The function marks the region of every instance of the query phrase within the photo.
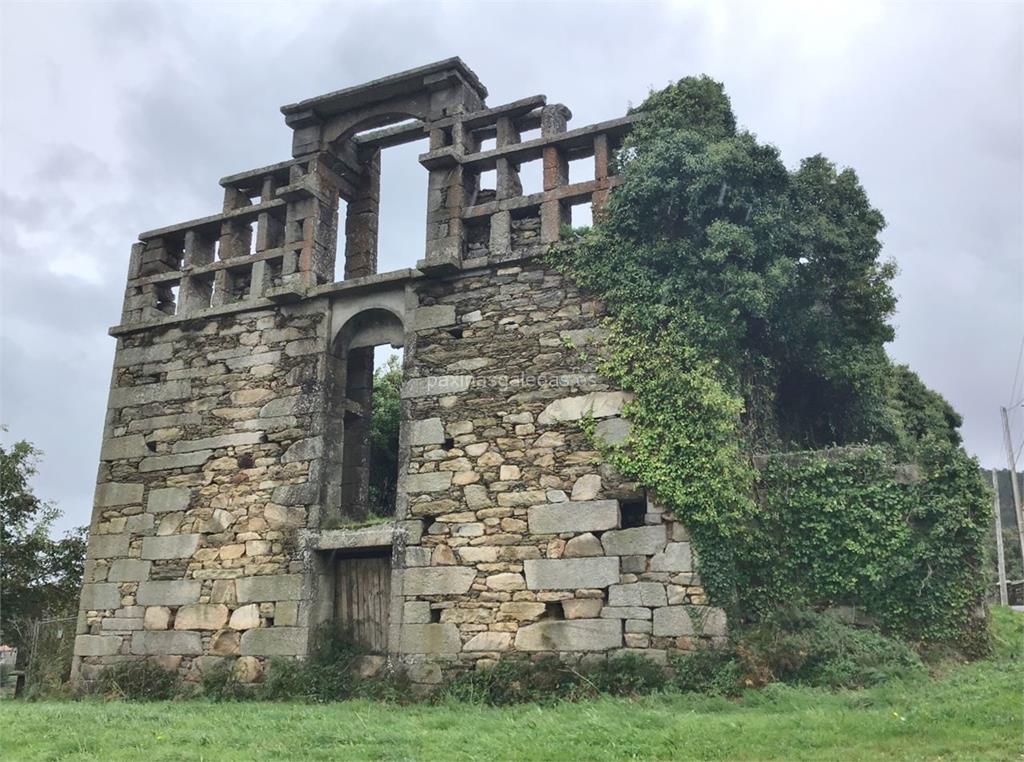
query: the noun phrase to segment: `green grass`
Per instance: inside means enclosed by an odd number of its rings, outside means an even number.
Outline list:
[[[868,690],[837,692],[774,685],[734,701],[691,695],[650,696],[640,700],[606,699],[542,707],[533,705],[497,708],[463,704],[399,706],[358,701],[327,705],[182,701],[169,703],[73,702],[3,703],[0,707],[0,758],[18,760],[268,760],[301,759],[443,760],[666,759],[739,760],[1020,760],[1024,755],[1024,677],[1019,622],[1011,630],[1005,615],[996,659],[947,668],[940,677],[907,683],[894,682]]]

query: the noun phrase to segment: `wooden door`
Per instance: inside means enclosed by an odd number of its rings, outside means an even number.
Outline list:
[[[357,644],[361,645],[376,653],[386,653],[387,647],[391,570],[390,549],[386,554],[364,557],[341,558],[336,561],[335,602],[334,617],[339,633],[353,638]]]

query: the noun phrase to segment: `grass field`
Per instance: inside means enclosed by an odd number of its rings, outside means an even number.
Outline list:
[[[1003,644],[1003,657],[952,668],[937,678],[840,693],[775,685],[733,701],[690,695],[651,696],[641,700],[609,699],[552,705],[493,708],[464,704],[399,706],[358,701],[328,705],[200,702],[138,703],[92,701],[0,703],[0,758],[7,760],[319,760],[550,760],[689,759],[716,760],[1019,760],[1024,758],[1024,660],[1006,658],[1006,651],[1021,647],[1018,635]]]

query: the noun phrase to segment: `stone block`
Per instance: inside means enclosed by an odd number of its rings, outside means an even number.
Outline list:
[[[405,601],[403,608],[403,623],[408,624],[425,624],[431,622],[430,604],[425,601]]]
[[[227,622],[228,616],[228,609],[226,605],[220,604],[191,604],[180,607],[175,616],[174,629],[179,630],[218,630],[223,628]]]
[[[416,331],[445,326],[454,325],[456,321],[454,305],[436,305],[434,306],[420,307],[412,312],[411,330]]]
[[[600,494],[602,483],[600,475],[596,474],[585,474],[577,479],[573,485],[570,496],[570,500],[575,501],[592,501]]]
[[[171,612],[169,608],[165,606],[151,606],[145,608],[143,620],[143,628],[146,630],[165,630],[169,629],[171,618]]]
[[[405,559],[404,563],[406,567],[430,566],[431,552],[429,547],[415,546],[405,548]]]
[[[401,653],[422,654],[455,654],[461,650],[462,644],[458,629],[454,623],[434,623],[432,624],[406,624],[401,628],[400,641],[400,649]]]
[[[104,610],[121,608],[121,597],[118,584],[109,583],[87,583],[82,586],[80,605],[83,610]]]
[[[119,559],[112,562],[108,576],[108,580],[112,582],[140,582],[148,579],[150,570],[151,562],[137,559]]]
[[[631,431],[632,425],[628,420],[618,417],[612,417],[597,422],[595,429],[595,434],[598,440],[607,445],[615,446],[624,444],[627,440]]]
[[[90,534],[88,545],[88,555],[93,559],[115,558],[127,555],[130,541],[130,535],[123,533],[106,535]]]
[[[610,606],[637,606],[660,607],[667,606],[667,596],[664,584],[656,582],[639,582],[630,584],[612,585],[609,589],[608,601]]]
[[[570,501],[551,504],[534,505],[528,509],[528,523],[531,534],[556,534],[564,532],[587,532],[609,530],[619,525],[619,509],[618,502],[613,500],[594,501],[574,502]]]
[[[147,457],[139,463],[139,472],[148,472],[192,467],[204,464],[213,454],[212,450],[201,451],[182,454]]]
[[[515,649],[522,651],[603,651],[621,647],[623,641],[622,624],[619,620],[597,619],[580,619],[576,620],[562,620],[544,621],[522,627],[518,631],[515,638]]]
[[[651,609],[637,606],[605,606],[601,611],[600,618],[615,619],[647,619],[651,618]]]
[[[140,618],[116,617],[108,617],[101,620],[101,629],[104,631],[112,631],[127,632],[143,629],[143,620]]]
[[[672,606],[654,609],[652,635],[657,636],[690,636],[695,634],[693,622],[686,606]]]
[[[521,590],[525,588],[525,583],[522,574],[511,572],[503,572],[490,575],[485,578],[485,584],[489,589],[501,591],[510,591]]]
[[[271,627],[247,630],[242,634],[240,644],[240,651],[243,656],[300,656],[305,655],[307,648],[308,632],[306,628],[294,627]]]
[[[123,348],[116,352],[114,362],[114,367],[128,367],[134,365],[163,362],[171,359],[173,352],[173,346],[169,341],[150,346]]]
[[[190,558],[198,550],[201,534],[175,534],[173,535],[147,537],[143,539],[142,548],[142,559],[161,560],[183,558]]]
[[[711,637],[723,637],[727,635],[727,618],[724,610],[720,608],[707,606],[692,606],[690,609],[692,617],[696,619],[698,623],[693,627],[698,634]]]
[[[285,600],[297,600],[301,599],[302,575],[298,574],[285,574],[281,575],[270,575],[239,578],[236,582],[237,599],[239,603],[262,602]]]
[[[140,583],[136,597],[138,605],[151,606],[178,606],[197,602],[201,591],[201,582],[197,580],[169,580],[167,581],[148,581]]]
[[[403,583],[403,594],[407,596],[434,595],[443,595],[447,594],[460,595],[468,592],[476,576],[476,569],[456,566],[449,567],[419,567],[406,569],[402,575]]]
[[[261,442],[265,436],[262,431],[236,433],[209,437],[193,440],[178,440],[172,447],[172,453],[178,454],[194,452],[204,450],[211,450],[257,444]]]
[[[118,408],[143,405],[155,402],[186,398],[191,396],[191,387],[189,382],[185,380],[178,380],[112,389],[109,396],[109,408]]]
[[[115,655],[119,653],[123,641],[120,635],[92,635],[82,634],[75,637],[74,655],[82,657],[94,657]]]
[[[559,422],[577,421],[589,414],[596,419],[618,415],[632,396],[624,392],[593,392],[585,395],[561,398],[550,403],[537,417],[537,424],[542,425],[548,425]]]
[[[588,598],[584,599],[571,599],[563,600],[561,603],[565,619],[571,620],[578,619],[593,619],[599,617],[603,604],[603,600],[599,598]]]
[[[109,482],[97,485],[95,493],[94,502],[97,507],[107,507],[140,503],[144,488],[142,484]]]
[[[667,544],[663,552],[652,557],[650,568],[652,572],[689,572],[693,570],[692,552],[690,542],[675,542]]]
[[[323,448],[323,437],[310,437],[298,441],[294,443],[286,450],[281,459],[281,463],[290,463],[314,460],[322,456]]]
[[[170,487],[164,488],[151,489],[147,501],[147,511],[154,513],[180,511],[188,509],[190,498],[190,489],[183,487]]]
[[[199,632],[179,631],[137,631],[132,634],[131,653],[137,655],[199,655],[203,653],[201,636]]]
[[[405,489],[407,493],[417,493],[446,491],[451,486],[453,473],[449,471],[443,472],[432,472],[406,475],[404,483]]]
[[[605,532],[601,538],[605,553],[609,555],[625,556],[636,555],[648,555],[658,553],[665,548],[667,540],[667,532],[663,525],[638,527]]]
[[[477,634],[464,644],[463,651],[472,652],[487,651],[496,652],[509,650],[512,645],[513,635],[509,632],[496,632],[486,631]]]
[[[600,556],[604,553],[602,544],[596,536],[588,532],[573,538],[568,541],[563,552],[563,557],[567,558],[588,557]]]
[[[283,627],[296,626],[298,623],[299,605],[299,601],[279,601],[275,604],[274,621],[276,626]]]
[[[253,603],[247,605],[241,606],[231,613],[230,621],[228,626],[232,629],[237,630],[245,630],[258,628],[261,623],[259,604]]]
[[[409,430],[409,444],[413,446],[420,446],[434,444],[443,444],[445,437],[443,424],[440,418],[431,418],[418,421],[412,421],[408,424]]]
[[[595,558],[561,559],[530,559],[523,561],[528,590],[568,590],[584,588],[602,588],[619,582],[619,559],[615,557],[599,557]]]
[[[401,395],[403,399],[408,399],[429,396],[451,395],[465,392],[470,386],[472,382],[472,375],[446,375],[444,376],[433,376],[407,379],[403,384]]]
[[[109,438],[104,441],[101,448],[101,460],[109,461],[145,457],[151,453],[142,434],[132,434],[126,436]]]

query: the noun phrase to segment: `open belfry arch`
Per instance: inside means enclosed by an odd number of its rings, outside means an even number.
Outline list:
[[[244,679],[258,679],[268,657],[307,655],[318,627],[337,627],[420,683],[435,683],[453,671],[484,666],[509,653],[555,653],[578,660],[634,650],[656,659],[724,635],[724,615],[704,599],[685,529],[601,459],[581,420],[593,417],[599,439],[623,441],[630,425],[620,414],[628,398],[594,372],[602,307],[541,259],[582,203],[598,214],[616,185],[615,158],[633,116],[569,130],[570,110],[538,96],[488,108],[485,87],[460,59],[454,58],[283,107],[293,137],[291,160],[223,178],[224,208],[216,215],[143,233],[132,249],[111,385],[76,641],[75,675],[86,681],[117,660],[153,658],[195,680],[210,665],[229,658]],[[377,273],[381,149],[418,140],[430,141],[420,161],[426,172],[427,213],[424,250],[410,254],[408,269]],[[372,404],[373,348],[382,344],[404,349],[397,499],[394,520],[360,527],[367,514],[368,423]],[[524,195],[522,179],[531,163],[542,164],[543,189]],[[570,164],[587,168],[583,179],[570,178]],[[336,257],[343,257],[343,278],[335,283]]]

